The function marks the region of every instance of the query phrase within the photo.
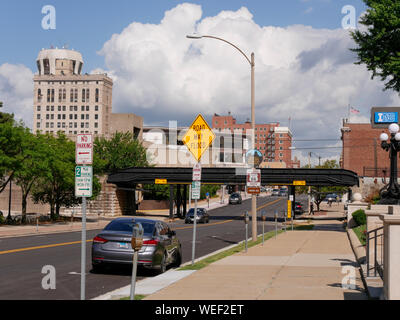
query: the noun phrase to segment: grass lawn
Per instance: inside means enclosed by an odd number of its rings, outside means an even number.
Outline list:
[[[365,230],[366,232],[366,226],[365,224],[354,228],[353,229],[355,233],[360,241],[362,245],[366,245],[366,236],[364,232]]]

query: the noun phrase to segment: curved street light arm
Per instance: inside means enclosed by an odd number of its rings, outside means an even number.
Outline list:
[[[206,38],[210,38],[220,40],[234,47],[235,48],[244,56],[251,66],[255,66],[254,65],[245,53],[239,48],[237,46],[226,40],[218,37],[206,35],[204,35],[200,37]]]

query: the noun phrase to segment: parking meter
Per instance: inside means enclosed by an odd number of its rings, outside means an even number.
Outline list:
[[[262,221],[266,221],[266,212],[267,211],[263,210],[261,216]]]
[[[133,230],[131,242],[132,248],[134,250],[133,257],[133,263],[132,274],[131,283],[130,300],[134,300],[135,292],[136,278],[137,268],[138,256],[138,252],[141,248],[143,244],[143,240],[144,230],[141,224],[142,223],[136,223],[133,219]]]
[[[138,251],[140,250],[143,244],[143,240],[144,230],[141,224],[139,223],[135,223],[134,221],[133,232],[131,242],[132,248],[133,250]]]

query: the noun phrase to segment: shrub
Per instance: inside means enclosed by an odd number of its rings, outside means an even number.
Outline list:
[[[352,213],[352,216],[358,227],[359,226],[366,224],[366,215],[364,210],[360,209]]]

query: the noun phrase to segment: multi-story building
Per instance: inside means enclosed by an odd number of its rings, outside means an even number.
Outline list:
[[[150,160],[153,165],[164,167],[193,167],[195,160],[188,149],[184,144],[182,140],[189,127],[143,127],[143,144],[147,149]],[[215,138],[212,144],[204,153],[201,159],[202,166],[207,167],[219,167],[232,166],[236,167],[245,166],[245,154],[247,150],[246,144],[247,136],[244,134],[234,136],[230,131],[226,130],[225,132],[215,132]]]
[[[340,160],[341,168],[350,170],[355,172],[362,177],[390,177],[390,164],[388,152],[385,151],[381,148],[379,139],[380,135],[383,131],[388,132],[386,129],[372,128],[371,123],[352,123],[345,119],[344,118],[341,129],[342,151],[341,158]],[[400,165],[400,161],[398,158],[398,166]]]
[[[268,123],[266,124],[256,124],[255,129],[255,135],[254,148],[260,151],[264,157],[264,162],[263,167],[286,167],[291,168],[294,164],[292,160],[291,145],[292,147],[292,133],[288,127],[280,127],[280,123]],[[244,134],[250,130],[251,130],[251,122],[247,121],[244,123],[237,123],[235,118],[230,114],[227,116],[221,116],[215,113],[212,119],[212,128],[221,132],[229,130],[234,134],[242,132]],[[296,167],[298,164],[296,159],[296,161]]]
[[[68,135],[74,135],[82,133],[92,133],[96,135],[109,135],[117,131],[131,131],[137,136],[141,136],[143,123],[143,118],[134,115],[112,114],[112,97],[113,81],[105,74],[81,74],[83,66],[83,59],[78,51],[64,49],[44,49],[40,51],[37,60],[38,73],[34,77],[34,111],[33,132],[50,133],[54,134],[61,131]]]

